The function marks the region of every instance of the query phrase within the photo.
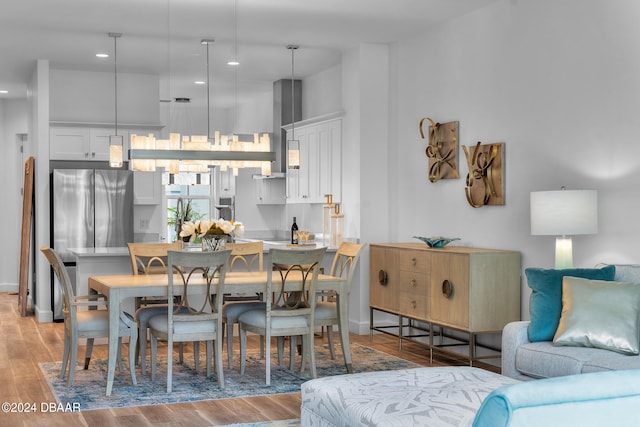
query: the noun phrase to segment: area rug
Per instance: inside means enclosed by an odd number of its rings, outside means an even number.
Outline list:
[[[239,423],[226,425],[217,427],[300,427],[301,423],[300,419],[290,419],[292,420],[269,421],[249,423]]]
[[[105,397],[107,364],[105,360],[92,360],[88,370],[83,370],[83,362],[78,362],[72,387],[66,388],[66,382],[59,378],[61,362],[52,362],[40,363],[40,367],[56,401],[63,404],[79,404],[81,410],[90,410],[212,400],[299,392],[301,384],[311,378],[305,374],[277,367],[274,354],[272,359],[271,386],[266,386],[265,381],[264,360],[260,360],[257,352],[247,355],[246,371],[244,376],[239,374],[237,361],[234,369],[225,369],[225,389],[218,388],[216,374],[209,378],[205,377],[204,357],[201,357],[201,372],[197,373],[194,368],[193,358],[185,354],[185,360],[183,365],[174,364],[172,393],[166,393],[166,360],[158,358],[158,370],[156,380],[152,382],[149,375],[144,377],[137,371],[137,385],[133,386],[127,369],[121,374],[117,372],[111,396]],[[359,344],[351,344],[354,372],[361,372],[406,369],[418,367],[419,365]],[[328,345],[316,346],[316,364],[318,377],[323,377],[346,374],[339,345],[336,349],[336,361],[330,359]],[[284,358],[284,366],[288,366],[288,359]]]

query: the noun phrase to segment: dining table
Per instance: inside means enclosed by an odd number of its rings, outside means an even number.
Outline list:
[[[109,314],[108,365],[106,395],[110,396],[112,391],[116,367],[118,347],[118,331],[120,314],[123,301],[131,298],[142,297],[163,297],[168,295],[168,274],[155,274],[141,275],[126,274],[122,275],[112,275],[90,276],[88,280],[89,290],[107,296]],[[349,294],[348,283],[345,278],[320,274],[316,287],[316,291],[324,290],[335,291],[338,310],[340,338],[344,356],[346,369],[349,374],[353,372],[348,323]],[[257,272],[227,272],[224,284],[224,293],[264,293],[267,284],[268,274],[265,270]],[[207,281],[203,278],[196,278],[188,287],[205,286]],[[293,286],[299,278],[289,277],[286,282]],[[174,286],[179,282],[175,279]]]

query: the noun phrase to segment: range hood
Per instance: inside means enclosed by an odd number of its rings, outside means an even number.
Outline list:
[[[282,178],[286,176],[286,161],[287,155],[286,132],[282,127],[292,123],[292,110],[295,121],[300,121],[302,118],[302,80],[295,80],[293,85],[294,95],[292,100],[292,88],[291,79],[281,79],[273,83],[273,136],[272,143],[273,149],[276,153],[276,159],[272,167],[272,174],[269,178]]]

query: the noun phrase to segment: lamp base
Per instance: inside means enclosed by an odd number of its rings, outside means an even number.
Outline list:
[[[572,238],[562,237],[557,237],[556,240],[555,265],[555,269],[564,269],[573,267],[572,254]]]

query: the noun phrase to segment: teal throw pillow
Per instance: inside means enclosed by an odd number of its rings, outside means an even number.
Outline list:
[[[587,269],[574,268],[557,270],[553,269],[531,268],[525,269],[528,285],[532,291],[530,299],[530,315],[531,321],[528,328],[528,337],[531,342],[552,341],[558,326],[562,310],[562,283],[563,277],[568,276],[596,280],[613,281],[615,273],[615,266],[609,265],[603,268]]]

